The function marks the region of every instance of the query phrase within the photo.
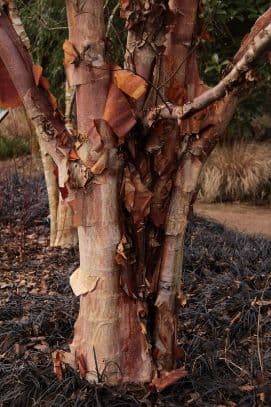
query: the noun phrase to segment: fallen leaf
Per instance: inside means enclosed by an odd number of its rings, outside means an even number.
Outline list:
[[[187,402],[188,405],[195,402],[200,400],[201,397],[199,393],[197,392],[189,394],[190,398]]]
[[[242,392],[243,391],[249,392],[254,390],[255,388],[255,386],[247,384],[241,386],[239,386],[239,388]]]
[[[263,306],[267,306],[271,305],[271,300],[256,300],[254,303],[254,305]]]
[[[239,320],[241,315],[241,312],[238,312],[232,319],[229,326],[232,326],[235,322]]]
[[[47,344],[48,345],[44,344],[38,344],[34,346],[33,345],[33,349],[46,353],[50,352],[49,351],[49,345]]]
[[[21,344],[17,343],[15,343],[14,348],[14,352],[15,350],[16,355],[20,355],[22,352],[23,348]]]
[[[12,287],[12,285],[7,283],[4,283],[0,285],[0,287],[1,289],[10,288]]]
[[[259,394],[259,398],[261,402],[265,402],[265,394],[266,393],[262,392],[260,393]]]
[[[63,380],[63,373],[62,366],[61,353],[59,351],[55,351],[57,352],[54,352],[52,356],[53,356],[54,373],[56,374],[59,380]]]
[[[80,376],[82,379],[86,376],[87,370],[86,363],[84,358],[83,355],[79,355],[77,358],[77,362],[79,371],[80,372]]]
[[[26,285],[26,280],[23,279],[23,281],[22,279],[18,285],[18,287],[21,287]]]
[[[180,379],[186,376],[187,375],[187,371],[183,368],[178,368],[180,369],[173,370],[170,372],[163,373],[163,374],[160,378],[156,378],[152,380],[152,384],[157,389],[155,390],[161,391],[167,387],[175,383]]]

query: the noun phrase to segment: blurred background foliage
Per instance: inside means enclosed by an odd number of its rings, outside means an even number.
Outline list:
[[[270,0],[202,0],[202,8],[200,16],[204,30],[208,33],[207,40],[202,39],[199,46],[199,59],[201,75],[205,82],[209,85],[214,85],[219,80],[226,66],[230,62],[240,45],[242,38],[249,32],[251,27],[259,16],[265,12],[270,5]],[[227,131],[226,136],[228,140],[232,140],[236,138],[257,139],[261,139],[266,132],[263,131],[263,127],[269,129],[268,133],[270,134],[271,124],[271,111],[270,107],[271,99],[271,65],[265,57],[257,67],[257,71],[259,75],[259,80],[251,90],[243,96],[232,121]]]
[[[31,49],[35,63],[43,66],[45,75],[50,81],[52,91],[57,97],[61,106],[64,102],[64,92],[65,76],[63,66],[63,54],[62,45],[65,39],[68,38],[68,30],[65,6],[65,0],[17,0],[16,3],[18,10],[24,24],[25,29],[30,39]]]
[[[241,40],[250,29],[255,21],[270,5],[270,0],[202,0],[201,5],[200,20],[207,35],[204,35],[199,44],[199,59],[202,78],[210,85],[215,84],[221,76],[225,67],[230,61],[239,47]],[[62,61],[63,57],[62,44],[68,36],[68,31],[64,0],[16,0],[19,11],[32,45],[32,51],[35,62],[43,66],[45,74],[51,82],[52,90],[56,95],[62,108],[64,101],[64,84],[65,78]],[[271,94],[271,64],[263,60],[259,70],[261,78],[252,91],[243,98],[227,133],[228,138],[244,137],[249,138],[257,136],[262,119],[266,126],[271,128],[270,110]],[[116,7],[118,0],[107,0],[105,4],[105,13],[106,23],[114,8],[115,12],[109,34],[108,48],[112,59],[120,65],[125,51],[125,44],[126,34],[123,21],[119,17]]]

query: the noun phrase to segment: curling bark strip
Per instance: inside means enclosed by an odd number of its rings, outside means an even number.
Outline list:
[[[271,23],[269,23],[254,37],[248,45],[247,49],[241,58],[236,63],[230,72],[214,87],[195,99],[191,103],[183,105],[183,112],[181,118],[185,118],[191,116],[197,112],[201,111],[212,103],[224,97],[234,86],[242,76],[249,71],[253,62],[260,56],[261,56],[270,49],[271,39]]]
[[[46,144],[46,148],[57,164],[59,164],[68,157],[68,144],[69,138],[64,125],[54,114],[54,110],[47,97],[46,92],[42,89],[36,86],[35,79],[33,74],[31,58],[17,36],[8,17],[3,12],[0,16],[0,49],[1,61],[8,75],[8,79],[12,84],[20,100],[23,104],[34,126],[41,136],[42,140]],[[7,98],[10,96],[7,93]]]
[[[271,12],[270,11],[264,15],[266,24],[259,30],[252,30],[252,32],[257,31],[254,36],[249,35],[250,42],[246,42],[246,50],[242,45],[242,52],[238,51],[234,58],[235,65],[231,69],[229,73],[216,85],[195,98],[192,98],[186,103],[178,105],[171,103],[167,103],[167,105],[161,105],[156,107],[151,111],[148,114],[145,120],[147,125],[151,124],[158,117],[172,119],[182,120],[190,117],[196,113],[201,111],[208,107],[211,104],[221,99],[241,84],[237,82],[240,81],[243,83],[247,81],[246,75],[250,70],[255,60],[263,55],[270,50],[271,38],[271,24],[269,23],[270,19],[266,22],[266,15],[270,16]],[[257,22],[261,23],[261,17]]]
[[[248,79],[246,75],[252,61],[270,48],[271,8],[259,19],[234,59],[234,65],[218,86],[209,91],[199,78],[196,55],[198,0],[141,1],[121,0],[121,7],[128,31],[126,65],[132,72],[122,71],[107,61],[105,55],[105,32],[102,0],[78,1],[67,0],[70,39],[64,43],[66,73],[70,85],[76,88],[78,132],[74,138],[66,131],[63,123],[48,101],[50,95],[35,82],[31,62],[4,13],[0,17],[0,74],[7,79],[8,86],[3,99],[17,98],[23,102],[47,149],[58,167],[60,189],[65,200],[70,202],[79,234],[80,266],[72,275],[70,280],[74,293],[80,297],[80,309],[69,353],[57,352],[55,356],[55,369],[62,377],[61,362],[69,363],[90,381],[105,381],[111,384],[130,381],[137,382],[152,382],[159,391],[185,375],[184,369],[176,369],[178,354],[176,337],[184,236],[188,217],[196,197],[197,181],[203,165],[231,118],[238,101],[238,93]],[[142,127],[139,123],[150,122],[150,128]]]
[[[78,243],[77,232],[73,225],[71,207],[64,202],[58,189],[57,168],[49,154],[47,153],[40,136],[37,132],[36,136],[39,150],[41,155],[46,184],[48,196],[50,219],[50,246],[73,247]],[[14,29],[25,47],[28,51],[32,62],[31,48],[29,39],[25,30],[14,1],[10,0],[5,0],[5,4],[7,8],[9,18],[12,23]],[[36,85],[43,79],[42,76],[42,67],[36,64],[33,68]],[[66,117],[65,118],[66,128],[69,130],[67,126]],[[33,138],[31,143],[35,143],[35,139]]]
[[[156,309],[154,335],[154,351],[158,368],[161,372],[173,370],[176,366],[177,356],[177,332],[178,296],[181,283],[181,274],[183,258],[183,245],[186,226],[195,186],[193,180],[197,178],[199,166],[188,150],[191,143],[189,139],[193,136],[194,131],[188,123],[180,122],[179,125],[177,162],[176,175],[172,176],[172,188],[170,201],[164,225],[164,233],[165,233],[161,255],[157,292],[155,304]],[[191,53],[194,54],[193,47],[193,42],[196,36],[196,25],[198,6],[198,1],[185,1],[175,0],[169,2],[169,8],[171,27],[166,37],[164,59],[163,84],[168,100],[182,104],[189,98],[193,98],[196,94],[199,81],[196,62],[191,57]]]
[[[153,368],[145,335],[142,329],[139,313],[140,305],[139,301],[128,297],[120,287],[120,271],[115,259],[117,247],[121,237],[118,200],[118,183],[122,163],[117,151],[118,139],[108,124],[116,128],[123,134],[118,125],[110,120],[112,104],[118,104],[120,92],[112,83],[111,67],[105,62],[104,43],[103,1],[86,2],[82,10],[78,13],[74,2],[67,0],[67,7],[70,36],[69,40],[79,56],[80,62],[66,61],[66,69],[70,84],[76,86],[76,94],[78,129],[77,154],[94,173],[90,186],[78,194],[72,204],[78,226],[80,253],[80,267],[71,277],[71,285],[76,295],[80,295],[80,311],[75,326],[74,338],[71,346],[71,354],[64,356],[77,366],[79,357],[85,359],[86,377],[90,380],[97,380],[97,368],[103,379],[113,383],[129,380],[142,382],[151,381]],[[100,170],[93,170],[97,163],[106,157]]]
[[[189,139],[177,171],[167,219],[165,226],[165,238],[160,269],[158,295],[155,303],[158,308],[156,319],[156,346],[158,350],[158,365],[167,370],[174,366],[174,347],[176,343],[175,335],[176,323],[172,315],[176,315],[176,309],[182,261],[183,238],[188,216],[196,196],[197,182],[203,165],[233,115],[237,102],[236,92],[238,88],[237,80],[250,69],[252,63],[259,55],[263,55],[271,47],[270,34],[270,23],[263,16],[266,25],[251,38],[246,51],[240,55],[240,59],[229,73],[217,86],[204,92],[204,87],[199,79],[194,52],[189,58],[185,81],[186,95],[181,106],[174,109],[180,114],[175,116],[180,124],[180,136],[188,135]],[[207,119],[197,119],[196,114],[206,108],[219,99],[223,99],[209,108]],[[163,110],[168,113],[168,105]],[[227,92],[232,92],[227,96]],[[256,24],[260,23],[259,19]]]

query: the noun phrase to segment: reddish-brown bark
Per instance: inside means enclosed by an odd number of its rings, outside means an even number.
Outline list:
[[[34,126],[38,131],[45,145],[47,150],[58,165],[67,159],[71,141],[59,114],[52,105],[47,90],[43,88],[40,84],[36,84],[33,69],[31,58],[18,37],[10,21],[3,12],[0,17],[0,45],[1,63],[3,63],[10,79],[15,89],[18,97],[24,105],[29,116]]]
[[[153,370],[146,338],[142,329],[139,311],[142,306],[139,299],[127,296],[119,285],[120,273],[119,266],[115,260],[116,250],[121,238],[120,211],[118,205],[118,185],[122,163],[121,158],[117,151],[117,145],[135,122],[131,115],[131,109],[124,96],[116,85],[112,83],[113,77],[110,67],[105,60],[104,40],[103,1],[99,0],[85,4],[82,12],[78,13],[73,2],[68,0],[67,5],[70,35],[69,41],[82,61],[77,66],[71,61],[66,62],[66,71],[71,85],[76,87],[78,137],[81,143],[77,148],[77,154],[90,170],[93,177],[90,187],[85,189],[72,204],[78,221],[80,253],[80,269],[75,272],[71,278],[72,287],[77,295],[81,295],[80,312],[75,327],[74,339],[71,345],[71,349],[76,364],[79,356],[85,360],[88,380],[97,379],[96,364],[98,369],[108,381],[115,382],[131,380],[144,382],[151,380]],[[120,112],[120,117],[116,116]]]
[[[178,349],[176,336],[185,227],[196,196],[198,178],[203,165],[231,118],[237,103],[239,89],[247,80],[245,73],[227,92],[214,97],[200,79],[196,59],[198,0],[121,1],[121,9],[128,30],[126,66],[131,72],[123,71],[105,58],[105,33],[102,1],[82,2],[67,0],[70,39],[64,43],[66,73],[70,86],[76,87],[77,119],[77,133],[75,139],[65,131],[64,124],[52,105],[47,101],[50,96],[32,71],[32,65],[4,14],[0,15],[0,66],[10,85],[10,104],[17,96],[23,102],[34,124],[40,131],[47,149],[58,167],[59,186],[63,199],[71,205],[79,234],[80,266],[71,277],[71,285],[75,294],[80,296],[80,309],[70,353],[56,355],[58,373],[62,361],[69,363],[90,381],[125,382],[151,382],[160,390],[185,374],[184,369],[177,369]],[[271,42],[257,48],[257,35],[266,36],[261,30],[271,24],[270,8],[258,21],[245,43],[247,50],[252,43],[256,49],[250,60],[268,48]],[[183,108],[191,102],[205,99],[203,109],[184,114]],[[237,65],[246,55],[243,44],[235,59]]]
[[[36,158],[41,155],[47,189],[49,205],[50,221],[50,246],[71,247],[77,245],[77,232],[72,223],[72,212],[69,206],[62,201],[58,188],[57,169],[50,155],[46,152],[43,141],[39,134],[33,132],[31,136],[32,152]],[[18,37],[18,45],[21,46],[20,41],[21,41],[25,49],[29,51],[29,55],[24,51],[25,57],[32,60],[30,42],[26,33],[15,4],[13,0],[3,0],[5,10],[14,30]],[[8,107],[12,107],[23,104],[4,64],[0,60],[0,75],[2,79],[0,86],[0,103],[3,107],[7,103]],[[50,85],[48,80],[42,76],[43,68],[39,65],[33,65],[32,69],[36,86],[40,86],[45,89],[52,106],[56,109],[57,105],[56,99],[49,91]],[[32,132],[33,128],[32,124],[28,118],[29,126]],[[27,62],[30,66],[30,61]]]

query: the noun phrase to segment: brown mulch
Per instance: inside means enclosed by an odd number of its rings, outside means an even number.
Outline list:
[[[68,281],[70,273],[78,266],[78,250],[48,249],[49,227],[45,186],[42,177],[25,178],[16,174],[0,181],[0,330],[0,406],[96,406],[101,407],[110,406],[193,406],[198,407],[221,406],[271,406],[271,241],[239,234],[215,223],[196,216],[192,218],[186,236],[185,262],[183,278],[185,295],[180,316],[179,341],[184,350],[183,363],[189,372],[186,378],[160,393],[150,393],[143,386],[122,386],[111,388],[99,385],[90,385],[69,369],[65,371],[64,381],[59,381],[53,372],[51,353],[54,349],[65,348],[72,337],[73,326],[78,310],[78,301],[71,292]]]

